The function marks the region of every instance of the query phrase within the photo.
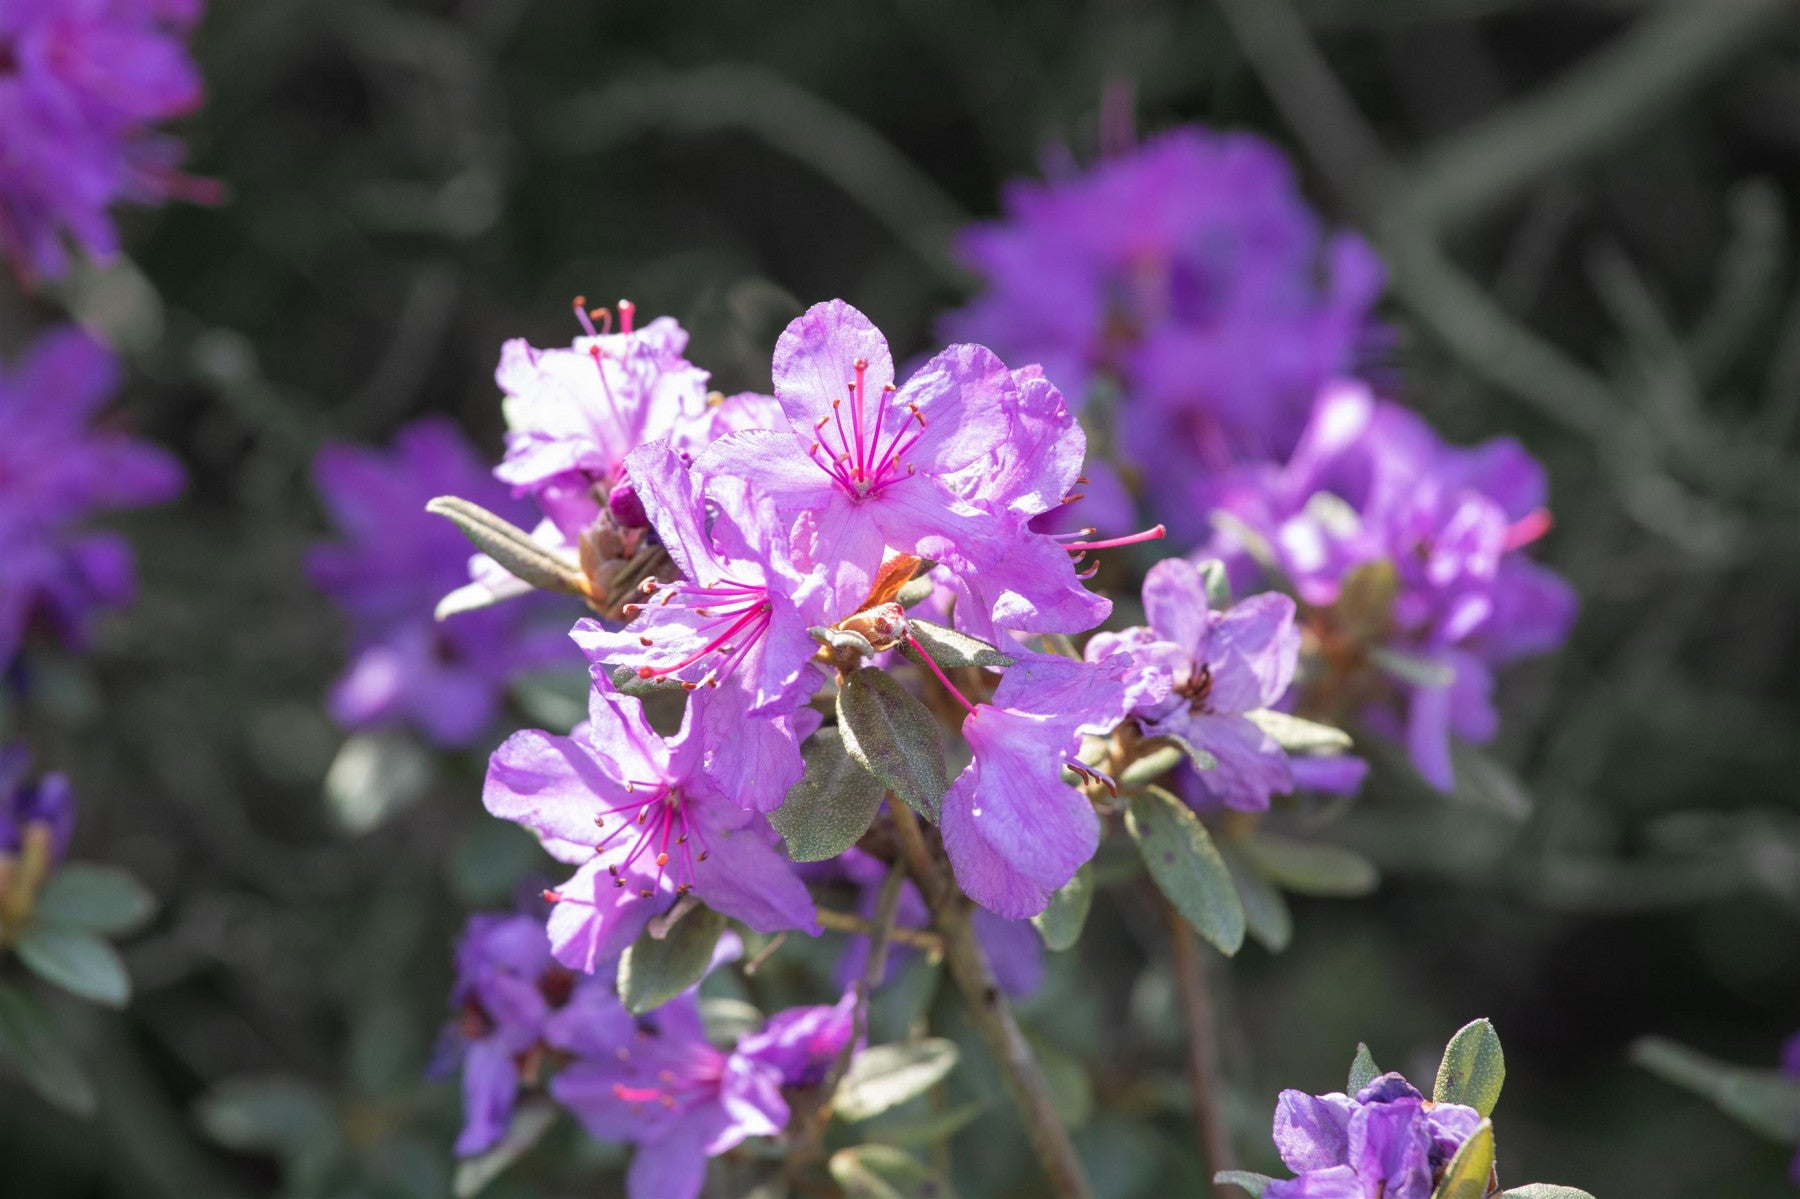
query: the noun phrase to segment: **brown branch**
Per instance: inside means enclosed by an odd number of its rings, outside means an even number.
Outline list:
[[[1237,1168],[1237,1161],[1229,1130],[1220,1107],[1221,1089],[1213,1005],[1199,943],[1185,919],[1159,894],[1156,899],[1169,928],[1172,962],[1186,1034],[1187,1070],[1192,1096],[1192,1111],[1197,1143],[1203,1155],[1208,1173]],[[1214,1195],[1227,1199],[1236,1192],[1228,1186],[1214,1186]]]
[[[819,924],[827,929],[871,937],[876,931],[876,923],[855,914],[821,907],[816,909],[815,916]],[[945,948],[943,938],[930,930],[897,925],[889,931],[889,938],[895,942],[926,951],[936,957],[942,958]]]

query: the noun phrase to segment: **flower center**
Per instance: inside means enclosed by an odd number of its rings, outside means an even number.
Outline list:
[[[1204,714],[1209,711],[1207,704],[1213,684],[1213,677],[1209,664],[1196,662],[1196,668],[1187,680],[1175,687],[1175,694],[1188,702],[1190,706]]]
[[[903,405],[890,402],[896,388],[884,384],[874,401],[874,412],[870,415],[866,381],[868,361],[859,358],[853,362],[854,377],[846,385],[850,406],[850,421],[845,425],[842,400],[833,400],[831,414],[819,418],[814,427],[814,441],[807,451],[812,460],[854,500],[862,500],[915,473],[915,466],[903,460],[923,435],[927,423],[916,405],[909,402]],[[889,409],[905,408],[895,416],[895,427],[883,434]]]
[[[694,886],[696,866],[709,858],[711,849],[697,823],[691,820],[678,787],[666,783],[626,780],[628,792],[643,787],[647,793],[643,799],[634,798],[595,816],[596,826],[605,831],[610,816],[618,821],[594,847],[597,854],[628,844],[632,846],[620,861],[607,867],[615,888],[627,887],[627,874],[637,865],[640,875],[648,876],[654,866],[654,878],[647,882],[641,876],[636,891],[639,898],[649,899],[658,892],[666,874],[675,881],[677,896],[686,895]],[[701,849],[696,855],[691,840],[698,839]]]
[[[697,680],[680,680],[685,689],[718,685],[718,681],[738,667],[766,631],[772,619],[772,605],[765,585],[740,582],[726,577],[705,588],[684,580],[666,584],[654,579],[645,580],[640,589],[654,596],[650,603],[687,610],[704,621],[685,634],[704,643],[673,664],[661,667],[643,666],[637,672],[639,678],[649,680],[667,679],[715,654],[719,660]],[[636,616],[642,606],[629,604],[623,611],[628,619]],[[647,649],[656,643],[645,634],[638,639]]]

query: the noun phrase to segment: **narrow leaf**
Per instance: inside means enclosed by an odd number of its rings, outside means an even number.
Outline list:
[[[1157,740],[1175,746],[1184,754],[1195,769],[1202,771],[1210,771],[1217,768],[1217,760],[1209,751],[1199,748],[1180,736],[1173,734],[1165,733],[1158,736]]]
[[[1282,952],[1291,941],[1293,930],[1292,916],[1283,894],[1232,846],[1220,845],[1220,851],[1231,872],[1232,880],[1245,913],[1248,934],[1272,953]]]
[[[708,996],[700,999],[699,1006],[702,1023],[707,1040],[718,1048],[729,1049],[743,1036],[759,1031],[767,1021],[762,1011],[747,1001],[725,996]]]
[[[1455,668],[1447,663],[1403,652],[1385,646],[1377,645],[1368,649],[1369,660],[1377,667],[1394,678],[1411,686],[1431,690],[1440,690],[1450,687],[1455,681]]]
[[[131,986],[124,964],[115,950],[98,936],[78,928],[34,921],[26,928],[14,946],[20,960],[39,977],[78,996],[114,1007],[122,1007],[129,1001]]]
[[[1275,740],[1284,751],[1295,754],[1325,755],[1343,753],[1352,747],[1352,740],[1348,733],[1333,726],[1307,720],[1272,709],[1246,711],[1245,716]]]
[[[37,899],[35,910],[37,920],[110,936],[122,935],[140,926],[155,912],[155,899],[139,881],[126,871],[106,865],[74,862],[57,867]]]
[[[0,1061],[7,1061],[44,1100],[76,1116],[89,1116],[97,1109],[97,1099],[94,1089],[48,1011],[33,997],[12,987],[0,986]]]
[[[943,1038],[928,1038],[920,1041],[875,1046],[865,1050],[854,1058],[833,1099],[834,1113],[851,1122],[865,1120],[923,1093],[942,1079],[953,1069],[958,1059],[958,1051],[954,1042]]]
[[[432,783],[435,766],[432,756],[407,733],[396,728],[357,733],[345,741],[328,769],[324,783],[325,801],[334,820],[342,830],[355,836],[369,833],[422,798]]]
[[[1014,659],[986,642],[953,629],[918,619],[908,619],[908,630],[940,668],[967,667],[1005,668],[1014,664]],[[919,656],[909,643],[901,642],[901,650],[910,660],[919,661]]]
[[[1349,1096],[1353,1097],[1382,1074],[1366,1044],[1359,1042],[1349,1073],[1346,1092]]]
[[[1205,559],[1197,564],[1197,569],[1203,581],[1207,595],[1209,608],[1214,611],[1223,612],[1232,605],[1232,589],[1227,569],[1222,561],[1215,559]]]
[[[864,1144],[833,1153],[828,1164],[830,1173],[849,1199],[954,1199],[955,1193],[947,1179],[907,1152],[892,1145]]]
[[[1216,1185],[1232,1185],[1238,1187],[1254,1197],[1260,1197],[1268,1185],[1274,1181],[1270,1176],[1241,1170],[1217,1171],[1212,1178]]]
[[[454,1199],[472,1199],[534,1147],[554,1124],[557,1117],[557,1108],[546,1100],[532,1100],[521,1104],[517,1109],[505,1134],[495,1146],[481,1155],[459,1162],[453,1184]]]
[[[872,1140],[886,1144],[908,1147],[924,1146],[952,1137],[988,1110],[987,1101],[974,1099],[955,1107],[909,1119],[889,1119],[868,1124],[860,1131]]]
[[[871,642],[859,632],[827,626],[814,626],[808,628],[809,634],[822,645],[832,649],[857,655],[864,658],[873,657],[877,652]]]
[[[1433,1098],[1435,1102],[1462,1104],[1473,1108],[1483,1116],[1491,1115],[1500,1094],[1505,1075],[1504,1058],[1499,1039],[1491,1023],[1486,1018],[1473,1021],[1458,1031],[1447,1045],[1434,1084]]]
[[[815,733],[803,746],[804,774],[791,788],[780,807],[768,815],[771,823],[784,839],[791,857],[795,862],[814,862],[834,858],[855,844],[869,828],[880,808],[886,787],[847,754],[838,729],[824,728]]]
[[[1153,782],[1172,770],[1187,758],[1187,753],[1181,746],[1165,744],[1153,749],[1132,761],[1120,774],[1119,781],[1125,787],[1135,787]]]
[[[1090,911],[1093,895],[1093,885],[1090,865],[1084,864],[1068,883],[1053,893],[1046,910],[1030,918],[1048,949],[1061,952],[1072,947],[1078,939]]]
[[[1755,1070],[1724,1063],[1672,1042],[1649,1037],[1632,1045],[1631,1058],[1635,1063],[1671,1083],[1697,1093],[1754,1130],[1782,1144],[1794,1144],[1796,1130],[1800,1128],[1800,1081],[1773,1070]]]
[[[884,671],[862,668],[849,674],[840,687],[837,702],[838,725],[846,751],[866,770],[916,810],[935,823],[949,783],[935,718],[927,707]]]
[[[1532,1183],[1500,1192],[1496,1199],[1596,1199],[1590,1193],[1577,1188],[1552,1184]]]
[[[910,609],[930,596],[935,589],[935,581],[927,574],[920,574],[904,583],[895,595],[895,601],[905,608]]]
[[[200,1100],[195,1110],[200,1126],[213,1141],[233,1150],[265,1152],[291,1160],[329,1156],[340,1147],[339,1119],[327,1095],[308,1083],[290,1076],[238,1077],[225,1081]]]
[[[1151,876],[1176,909],[1204,938],[1228,955],[1237,953],[1246,932],[1246,915],[1227,867],[1204,826],[1189,808],[1163,789],[1153,787],[1132,798],[1126,825],[1139,847]]]
[[[1268,833],[1259,833],[1238,843],[1240,850],[1265,877],[1283,889],[1306,895],[1325,897],[1353,898],[1371,893],[1379,883],[1379,873],[1374,865],[1355,851],[1331,843],[1303,841]]]
[[[1433,1194],[1433,1199],[1484,1199],[1493,1173],[1495,1150],[1491,1121],[1484,1118],[1451,1160],[1437,1189]]]
[[[640,1015],[657,1007],[697,984],[706,974],[712,962],[715,947],[725,928],[725,917],[702,906],[688,913],[659,941],[647,929],[626,949],[620,961],[618,977],[619,994],[628,1012]]]
[[[566,594],[582,595],[586,593],[585,581],[578,564],[554,553],[532,539],[530,534],[475,504],[457,497],[436,497],[426,505],[426,511],[443,516],[452,521],[474,545],[514,576],[536,588]]]
[[[1451,795],[1452,799],[1497,812],[1515,820],[1522,820],[1529,816],[1534,806],[1530,792],[1514,772],[1489,755],[1459,743],[1452,743],[1452,760],[1455,785]]]

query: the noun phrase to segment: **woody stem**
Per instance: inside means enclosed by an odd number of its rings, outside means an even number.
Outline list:
[[[1236,1168],[1235,1152],[1221,1110],[1216,1028],[1213,1007],[1200,946],[1193,930],[1175,908],[1159,895],[1157,899],[1169,927],[1173,968],[1187,1040],[1187,1071],[1192,1092],[1192,1108],[1196,1138],[1209,1173]],[[1215,1186],[1213,1193],[1221,1199],[1236,1192],[1229,1186]]]

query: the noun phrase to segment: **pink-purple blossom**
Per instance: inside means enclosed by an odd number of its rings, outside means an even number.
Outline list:
[[[93,515],[108,510],[141,507],[171,499],[183,487],[183,472],[172,456],[102,419],[102,408],[120,386],[122,371],[113,355],[81,330],[65,326],[42,335],[10,370],[0,366],[0,627],[0,669],[13,661],[29,633],[38,632],[70,646],[84,643],[92,612],[129,603],[136,589],[134,558],[129,544],[118,535],[85,527]]]
[[[0,745],[0,863],[17,854],[33,836],[43,837],[51,862],[63,857],[72,836],[77,814],[75,794],[67,776],[60,772],[50,772],[30,780],[31,754],[22,743]]]
[[[92,258],[106,259],[118,251],[118,236],[109,210],[117,203],[156,203],[171,197],[207,201],[217,198],[217,186],[176,171],[182,152],[179,142],[154,127],[196,109],[202,98],[201,80],[183,41],[201,13],[199,0],[9,0],[0,7],[0,249],[23,278],[58,277],[67,270],[69,240]]]
[[[1448,1162],[1479,1125],[1482,1116],[1473,1108],[1453,1103],[1430,1103],[1398,1073],[1375,1078],[1353,1097],[1337,1092],[1316,1096],[1295,1090],[1283,1090],[1274,1116],[1274,1141],[1283,1161],[1298,1177],[1270,1182],[1263,1193],[1266,1199],[1430,1199]]]

